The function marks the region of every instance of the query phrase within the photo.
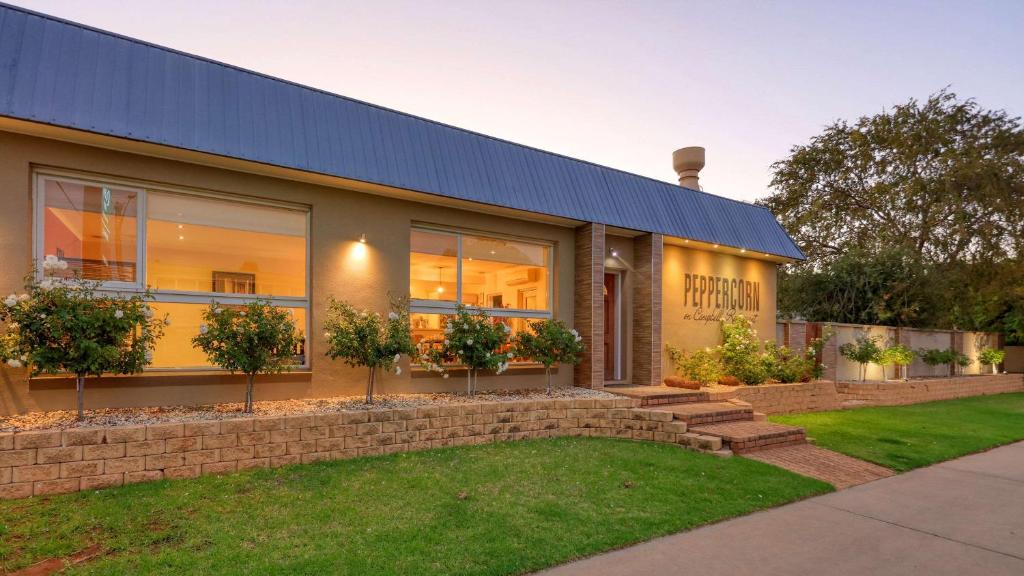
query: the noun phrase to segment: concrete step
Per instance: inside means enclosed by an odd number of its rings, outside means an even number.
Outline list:
[[[652,406],[647,407],[653,410],[670,412],[674,414],[674,419],[686,422],[688,426],[693,426],[725,422],[742,421],[753,421],[753,410],[750,404],[740,401],[730,401],[728,402],[698,402],[669,404]]]
[[[721,438],[724,446],[729,448],[733,453],[740,454],[771,448],[796,445],[806,443],[806,435],[804,429],[799,427],[767,422],[741,421],[734,421],[688,427],[688,433]]]

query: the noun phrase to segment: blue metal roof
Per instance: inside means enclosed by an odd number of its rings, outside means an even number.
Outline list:
[[[11,6],[0,4],[0,115],[32,121],[493,205],[743,248],[798,259],[804,257],[770,212],[763,208],[494,138]]]

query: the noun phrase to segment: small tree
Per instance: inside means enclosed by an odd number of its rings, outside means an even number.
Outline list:
[[[457,309],[454,317],[448,317],[444,331],[445,337],[441,346],[424,352],[420,359],[421,365],[428,370],[439,372],[446,376],[449,367],[454,364],[465,366],[467,370],[467,394],[471,396],[475,393],[477,377],[480,370],[493,370],[500,374],[507,370],[514,353],[507,350],[511,329],[504,323],[495,321],[484,312],[471,313],[461,304]]]
[[[979,354],[979,362],[983,365],[990,366],[992,374],[997,374],[997,366],[1003,362],[1005,358],[1005,351],[989,347],[984,347]]]
[[[77,418],[83,420],[85,380],[87,376],[99,377],[103,374],[130,374],[139,372],[151,361],[155,342],[163,335],[163,327],[170,319],[157,320],[147,303],[148,293],[122,297],[98,293],[99,283],[72,279],[45,277],[38,282],[31,275],[25,282],[26,292],[20,295],[10,294],[0,307],[0,320],[7,324],[0,352],[7,365],[16,368],[27,366],[31,375],[65,373],[75,375],[77,400]],[[48,255],[43,264],[44,276],[67,269],[67,263]]]
[[[950,350],[938,349],[924,349],[918,352],[921,358],[924,363],[932,368],[932,375],[935,376],[935,368],[939,366],[946,365],[947,376],[949,376],[949,366],[954,360],[954,356]]]
[[[244,412],[249,413],[253,411],[253,397],[255,378],[258,374],[274,374],[289,370],[294,361],[294,352],[301,339],[297,334],[292,315],[288,310],[274,306],[268,300],[258,299],[240,306],[222,306],[214,302],[203,312],[200,333],[192,339],[193,345],[205,352],[210,362],[233,373],[240,372],[246,375],[247,381]]]
[[[954,357],[955,368],[958,375],[963,375],[965,369],[973,363],[973,360],[968,356],[960,352],[951,350]]]
[[[882,351],[878,344],[880,337],[876,336],[861,335],[856,338],[855,342],[849,342],[844,344],[839,347],[839,351],[841,355],[851,361],[856,362],[859,366],[859,377],[862,382],[866,380],[867,366],[871,363],[880,363]]]
[[[881,353],[879,362],[883,368],[883,377],[886,366],[894,365],[894,370],[893,377],[896,378],[899,367],[903,367],[912,363],[915,356],[915,352],[907,346],[900,344],[895,344],[885,348]]]
[[[328,346],[325,354],[333,359],[341,359],[351,367],[368,367],[366,403],[372,405],[377,371],[394,369],[397,375],[401,373],[399,362],[402,354],[411,355],[415,352],[411,332],[408,305],[404,299],[393,299],[390,311],[386,319],[376,312],[358,311],[349,302],[335,300],[332,296],[328,307],[324,328]]]
[[[515,342],[515,350],[513,354],[533,360],[544,366],[547,382],[547,392],[550,396],[552,392],[551,371],[552,367],[558,364],[577,364],[581,361],[584,350],[582,339],[575,329],[570,329],[558,320],[543,320],[528,323],[531,330],[518,333]]]

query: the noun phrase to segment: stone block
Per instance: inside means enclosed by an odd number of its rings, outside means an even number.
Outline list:
[[[146,426],[146,440],[165,440],[169,438],[179,438],[184,436],[184,426],[180,423],[165,423]]]
[[[129,457],[104,460],[104,473],[129,473],[140,472],[145,469],[145,456],[138,456],[136,457]]]
[[[82,459],[86,460],[109,459],[121,458],[125,456],[126,452],[124,443],[118,444],[99,444],[82,446]]]
[[[165,449],[165,440],[146,440],[148,441],[131,442],[125,443],[126,456],[143,456],[163,453]]]
[[[60,468],[60,464],[43,464],[39,465],[16,467],[12,469],[12,483],[28,482],[32,482],[55,479],[59,478]]]
[[[117,473],[112,474],[105,474],[94,476],[86,476],[80,478],[80,490],[95,490],[119,486],[123,484],[125,474]]]
[[[74,428],[62,431],[62,441],[64,446],[81,446],[91,444],[99,444],[103,442],[105,431],[103,428]]]
[[[60,430],[51,430],[47,431],[31,431],[19,432],[14,435],[14,450],[34,449],[61,446],[62,435]]]
[[[148,470],[154,470],[184,466],[184,455],[181,453],[169,453],[167,454],[160,454],[147,456],[145,467]]]
[[[52,448],[41,448],[37,450],[37,463],[42,464],[68,462],[82,460],[83,450],[81,446],[76,445],[74,446]]]
[[[129,484],[161,480],[164,476],[163,471],[157,470],[143,470],[141,471],[126,472],[124,475],[124,483]]]
[[[80,478],[65,478],[67,479],[48,480],[38,481],[33,484],[33,495],[38,496],[55,495],[75,492],[79,490],[80,486]]]
[[[95,476],[104,474],[104,462],[101,460],[88,461],[66,462],[60,464],[60,478],[73,478],[85,476]]]
[[[237,470],[237,465],[236,461],[226,461],[224,462],[210,463],[201,465],[202,475],[212,474],[223,474],[232,473]]]

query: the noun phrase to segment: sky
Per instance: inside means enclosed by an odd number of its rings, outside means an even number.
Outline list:
[[[912,98],[923,99],[947,86],[962,97],[973,97],[984,107],[1024,115],[1024,0],[984,1],[738,1],[414,0],[291,0],[287,2],[248,0],[4,0],[10,3],[467,129],[673,183],[671,152],[692,144],[707,148],[707,164],[700,177],[704,191],[751,202],[770,193],[771,163],[786,157],[791,147],[805,143],[832,121],[870,115]]]

